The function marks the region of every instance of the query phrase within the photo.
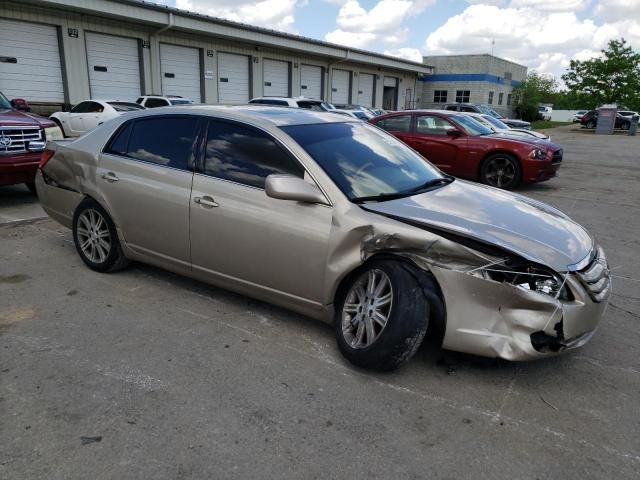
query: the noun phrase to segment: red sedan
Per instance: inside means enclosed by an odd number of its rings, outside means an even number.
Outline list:
[[[445,172],[457,176],[477,181],[500,188],[511,189],[520,184],[547,180],[555,176],[562,161],[563,152],[560,147],[548,141],[533,138],[530,140],[504,134],[496,134],[470,117],[460,113],[441,110],[416,110],[392,113],[373,118],[370,122],[396,136]]]

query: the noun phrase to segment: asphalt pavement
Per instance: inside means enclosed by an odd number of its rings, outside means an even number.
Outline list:
[[[526,363],[510,363],[445,352],[426,344],[406,367],[387,375],[355,369],[338,353],[332,329],[313,320],[152,267],[136,264],[118,274],[98,274],[87,269],[76,254],[69,230],[44,217],[35,199],[20,187],[0,189],[0,479],[366,479],[610,479],[637,479],[640,471],[640,163],[640,137],[598,136],[570,127],[550,130],[553,139],[565,147],[565,160],[557,179],[519,189],[521,193],[557,206],[593,232],[607,253],[614,275],[614,293],[600,328],[587,346],[559,357]]]

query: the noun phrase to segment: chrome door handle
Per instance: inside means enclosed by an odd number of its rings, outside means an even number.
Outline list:
[[[101,176],[101,178],[108,182],[112,183],[117,181],[120,179],[112,172],[106,172],[108,173],[103,173]]]
[[[198,204],[204,207],[209,208],[217,207],[220,205],[216,202],[215,202],[213,198],[209,196],[204,196],[200,197],[194,197],[193,201]]]

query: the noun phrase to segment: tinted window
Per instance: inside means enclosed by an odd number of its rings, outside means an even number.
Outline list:
[[[416,188],[431,180],[443,178],[439,171],[402,142],[364,122],[346,122],[288,126],[281,128],[306,150],[349,199],[385,193],[396,193],[408,191]]]
[[[446,135],[449,129],[456,128],[446,120],[436,116],[423,115],[417,117],[416,132],[421,134],[432,135]]]
[[[190,105],[194,103],[192,100],[186,99],[171,99],[170,101],[171,105]]]
[[[192,157],[198,119],[191,117],[161,117],[140,119],[134,122],[125,156],[140,160],[180,169],[189,169],[189,164]]]
[[[299,101],[297,103],[299,108],[310,109],[310,110],[319,111],[324,111],[319,102]]]
[[[145,103],[145,107],[149,108],[153,108],[167,106],[169,105],[168,101],[164,100],[165,99],[153,98],[148,98]]]
[[[467,106],[461,106],[460,109],[460,111],[465,112],[475,112],[476,110],[475,108]]]
[[[85,101],[75,106],[71,111],[71,113],[88,113],[99,112],[103,111],[103,107],[99,104],[94,102],[89,101]]]
[[[143,97],[139,97],[136,101],[137,104],[142,104],[143,101]]]
[[[104,152],[118,155],[125,156],[127,155],[127,151],[129,139],[133,122],[128,122],[120,128],[112,139],[109,144]]]
[[[287,106],[289,105],[287,101],[274,99],[259,99],[255,100],[252,100],[248,103],[255,104],[273,105],[280,106]]]
[[[138,103],[120,102],[108,102],[108,104],[112,106],[116,111],[121,112],[131,111],[135,111],[143,109],[143,107],[142,106],[137,104]]]
[[[389,117],[376,122],[376,125],[383,129],[388,131],[401,132],[411,132],[411,115],[398,115],[400,116]]]
[[[449,105],[444,108],[447,110],[454,111],[458,111],[456,110],[458,109],[456,105]]]
[[[208,129],[205,160],[204,165],[204,173],[220,178],[264,189],[265,180],[268,175],[275,174],[288,174],[303,178],[304,170],[298,162],[294,159],[280,146],[266,134],[252,128],[233,123],[219,122],[211,122]]]
[[[446,90],[435,90],[434,93],[434,103],[446,103],[447,101],[447,97],[448,91]]]

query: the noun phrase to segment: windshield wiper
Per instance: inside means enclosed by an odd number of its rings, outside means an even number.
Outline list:
[[[378,201],[378,202],[410,196],[428,191],[434,188],[434,187],[446,185],[454,181],[454,177],[447,176],[442,178],[432,179],[418,186],[408,190],[390,193],[381,193],[377,195],[358,197],[352,199],[352,202],[357,203],[361,203],[369,201]]]

